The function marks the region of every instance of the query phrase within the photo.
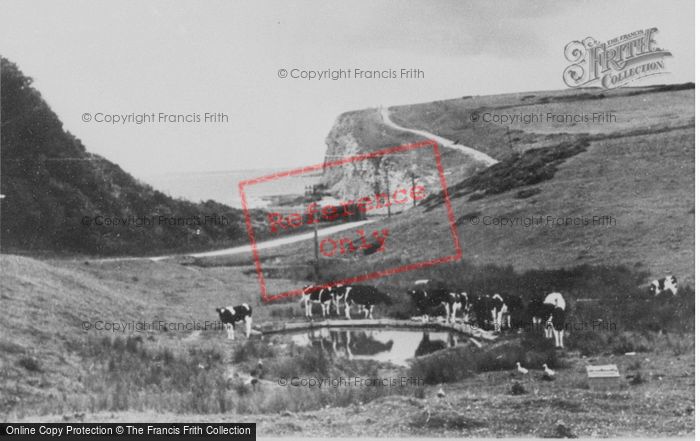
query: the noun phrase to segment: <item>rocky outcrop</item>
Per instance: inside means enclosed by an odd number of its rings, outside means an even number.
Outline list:
[[[321,182],[337,197],[347,200],[396,189],[400,187],[409,188],[413,183],[424,186],[430,194],[437,192],[441,189],[433,148],[422,148],[405,152],[327,167],[324,171]],[[326,139],[327,148],[325,162],[331,164],[335,161],[345,158],[396,146],[426,140],[414,134],[401,130],[397,130],[384,124],[377,108],[344,113],[339,116]],[[473,173],[475,167],[471,158],[453,150],[441,148],[442,161],[448,182],[467,173]]]

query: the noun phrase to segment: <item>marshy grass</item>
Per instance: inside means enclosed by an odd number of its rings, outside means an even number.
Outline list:
[[[75,392],[64,392],[50,400],[17,405],[13,412],[18,416],[110,411],[151,411],[184,414],[255,413],[300,412],[328,407],[343,407],[391,395],[422,396],[424,392],[421,386],[391,387],[348,384],[335,387],[327,384],[322,387],[284,387],[277,384],[278,378],[293,378],[376,377],[381,364],[370,360],[351,360],[336,358],[319,347],[302,347],[290,344],[283,349],[266,341],[250,340],[231,349],[231,356],[227,357],[223,347],[215,342],[198,342],[197,346],[176,340],[170,341],[150,341],[137,337],[98,338],[88,337],[84,343],[78,346],[85,365],[90,367],[81,379],[81,387]],[[264,362],[265,372],[262,378],[268,384],[255,387],[243,380],[259,360]],[[30,361],[26,361],[27,369],[34,368]],[[231,376],[232,372],[239,372],[241,377]]]
[[[436,384],[454,382],[470,377],[478,373],[507,370],[513,370],[519,361],[522,366],[540,369],[543,363],[547,363],[549,367],[556,368],[565,367],[558,357],[555,349],[550,341],[539,335],[528,334],[517,339],[513,339],[486,349],[480,349],[473,346],[459,346],[418,358],[411,363],[410,374],[423,379],[428,384]]]

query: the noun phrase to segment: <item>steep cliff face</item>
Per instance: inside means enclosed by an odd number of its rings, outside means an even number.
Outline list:
[[[341,199],[351,199],[387,191],[393,191],[400,187],[407,188],[414,184],[424,186],[430,194],[436,192],[441,188],[435,156],[432,148],[423,148],[410,151],[389,154],[379,158],[373,158],[326,168],[323,172],[322,183],[328,186],[329,190]],[[325,161],[329,162],[348,157],[410,143],[425,141],[422,137],[409,132],[397,130],[384,124],[377,108],[344,113],[339,116],[326,139],[327,148]],[[476,164],[467,157],[451,149],[440,148],[440,154],[448,183],[452,183],[456,177],[462,178],[482,168],[484,164]]]
[[[433,156],[432,149],[427,149],[386,155],[382,157],[353,162],[327,168],[324,172],[322,180],[337,197],[346,200],[387,192],[392,192],[399,188],[409,188],[413,183],[434,190],[439,184],[435,166],[430,167],[430,161]],[[384,126],[375,109],[344,113],[339,116],[326,141],[328,147],[325,160],[328,162],[403,144],[417,142],[421,139],[409,133],[400,132]]]
[[[348,156],[356,155],[361,153],[360,142],[355,135],[359,113],[361,112],[349,112],[339,116],[326,139],[327,149],[326,151],[325,162],[330,162]],[[350,189],[357,185],[362,185],[363,180],[355,178],[359,175],[359,163],[349,163],[338,166],[330,167],[324,169],[322,183],[328,186],[331,191],[344,198]]]

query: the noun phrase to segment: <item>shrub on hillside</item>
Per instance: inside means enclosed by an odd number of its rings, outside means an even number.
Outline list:
[[[511,386],[509,391],[511,395],[522,395],[527,393],[527,391],[523,385],[520,382],[516,381]]]
[[[410,371],[410,376],[423,379],[426,384],[437,384],[458,381],[473,375],[476,370],[476,366],[475,359],[477,351],[470,346],[462,346],[443,351],[439,351],[429,355],[415,359],[411,362]]]
[[[514,340],[485,351],[476,358],[477,369],[482,372],[501,370],[511,370],[515,369],[516,363],[520,362],[522,366],[532,368],[541,369],[542,364],[547,363],[549,367],[555,368],[560,367],[564,367],[558,357],[551,340],[544,338],[540,333],[526,333],[518,340]]]
[[[647,352],[651,350],[652,344],[643,336],[637,332],[635,333],[627,331],[625,332],[609,332],[608,345],[614,354],[620,355],[631,352]]]
[[[566,337],[566,345],[568,349],[580,351],[581,355],[586,356],[591,356],[596,354],[606,347],[607,340],[603,333],[594,331],[590,329],[572,332]]]
[[[257,361],[258,359],[269,358],[275,355],[274,347],[269,346],[266,341],[258,340],[246,340],[244,344],[235,348],[233,358],[234,363],[240,363],[253,360]]]
[[[519,187],[534,185],[553,178],[558,166],[567,159],[586,150],[589,144],[584,138],[571,142],[564,142],[559,145],[528,150],[523,153],[517,153],[489,167],[450,187],[448,191],[452,199],[468,196],[470,200],[476,200],[485,196],[503,193]],[[444,203],[442,196],[438,194],[427,198],[420,203],[428,212]]]
[[[24,356],[18,360],[18,364],[25,369],[30,372],[41,372],[42,370],[40,366],[39,361],[32,357],[28,356]]]

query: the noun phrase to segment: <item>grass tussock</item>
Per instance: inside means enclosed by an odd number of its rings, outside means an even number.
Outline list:
[[[415,429],[452,430],[472,430],[488,426],[488,422],[466,415],[457,409],[440,407],[440,408],[418,412],[409,419],[409,426]]]
[[[30,372],[41,372],[42,370],[39,361],[32,357],[28,356],[23,356],[18,360],[18,364],[25,369]]]
[[[509,393],[516,396],[518,395],[522,395],[527,394],[527,391],[525,387],[519,382],[517,381],[513,383],[509,389]]]

